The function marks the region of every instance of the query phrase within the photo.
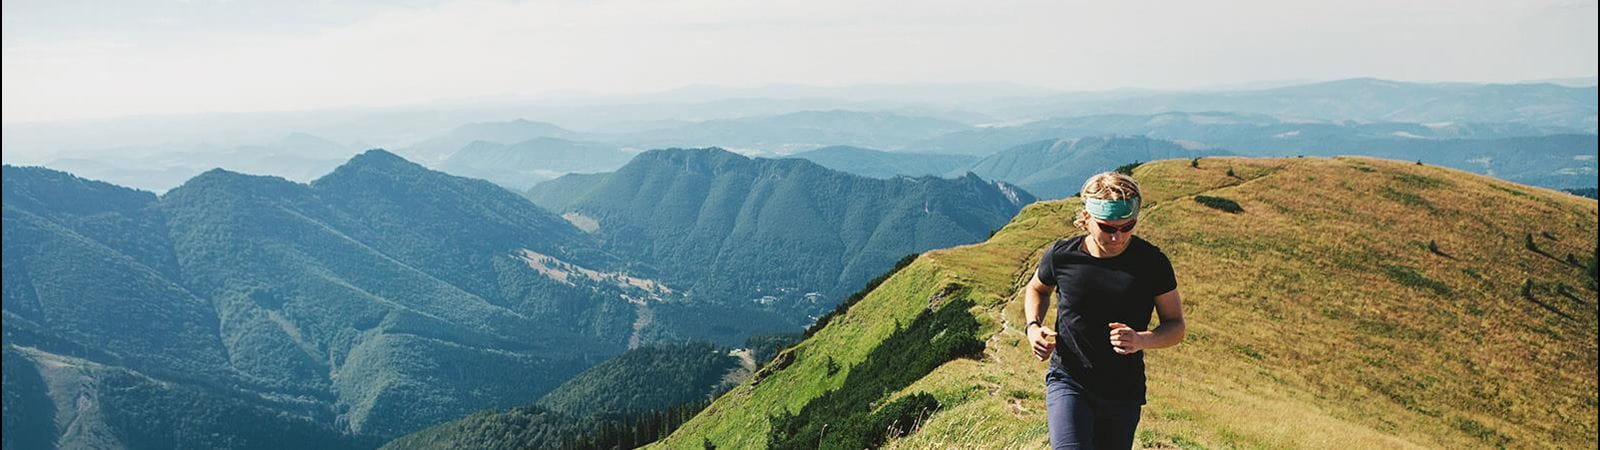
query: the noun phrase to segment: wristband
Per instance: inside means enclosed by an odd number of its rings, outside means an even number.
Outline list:
[[[1042,327],[1042,323],[1038,320],[1032,320],[1034,321],[1029,321],[1026,326],[1025,329],[1031,329],[1031,327],[1037,325]]]

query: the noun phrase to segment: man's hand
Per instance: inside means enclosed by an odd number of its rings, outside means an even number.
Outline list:
[[[1110,329],[1110,341],[1113,347],[1114,352],[1120,355],[1129,355],[1137,352],[1147,347],[1146,336],[1136,331],[1125,324],[1118,322],[1113,322],[1108,325]]]
[[[1056,345],[1055,340],[1057,333],[1041,325],[1029,326],[1027,334],[1034,353],[1037,358],[1042,361],[1050,357]]]

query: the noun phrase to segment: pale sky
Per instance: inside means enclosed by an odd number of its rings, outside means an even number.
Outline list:
[[[3,120],[7,123],[149,114],[296,110],[351,106],[385,106],[467,97],[561,93],[627,94],[659,91],[693,84],[749,87],[781,82],[829,86],[867,83],[999,81],[1064,90],[1093,90],[1123,87],[1182,88],[1270,80],[1370,77],[1425,81],[1510,81],[1595,75],[1598,39],[1595,0],[1465,1],[1340,0],[1311,2],[1275,0],[917,1],[791,0],[408,1],[8,0],[3,3]]]

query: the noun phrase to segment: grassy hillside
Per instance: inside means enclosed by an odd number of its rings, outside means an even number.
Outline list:
[[[1150,201],[1139,233],[1169,253],[1178,274],[1190,332],[1184,344],[1147,355],[1151,388],[1137,440],[1142,447],[1592,447],[1596,430],[1596,203],[1589,199],[1431,166],[1361,158],[1204,159],[1194,168],[1185,160],[1146,164],[1134,170]],[[731,391],[658,445],[675,449],[710,444],[725,448],[872,444],[881,441],[890,447],[1034,447],[1047,442],[1041,377],[1046,364],[1033,359],[1025,345],[1018,292],[1047,244],[1076,233],[1067,220],[1078,207],[1072,200],[1035,203],[985,243],[927,252],[808,339],[781,354],[743,385]],[[1241,212],[1214,209],[1232,200]]]

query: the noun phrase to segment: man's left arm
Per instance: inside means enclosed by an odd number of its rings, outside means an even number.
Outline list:
[[[1186,333],[1186,328],[1183,317],[1182,301],[1177,289],[1175,289],[1166,293],[1156,296],[1154,300],[1159,322],[1158,326],[1152,330],[1139,333],[1145,342],[1144,348],[1162,348],[1174,346],[1182,341]]]
[[[1114,322],[1110,324],[1110,337],[1114,352],[1124,355],[1133,354],[1143,349],[1171,347],[1181,342],[1187,332],[1183,318],[1181,298],[1176,288],[1166,293],[1156,296],[1154,301],[1159,323],[1157,327],[1149,331],[1135,331],[1126,324]]]

